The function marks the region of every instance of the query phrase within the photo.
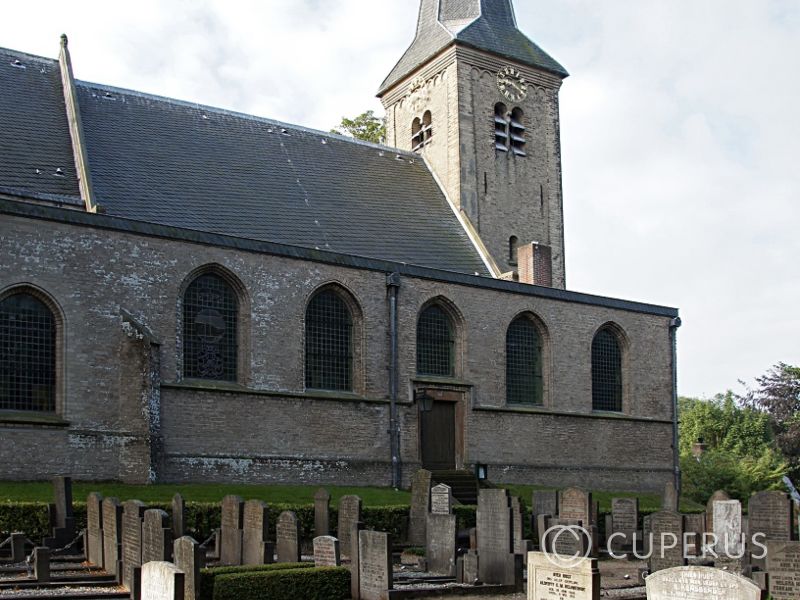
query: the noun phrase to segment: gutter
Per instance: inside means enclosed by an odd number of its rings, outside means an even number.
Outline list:
[[[390,417],[389,430],[391,454],[392,476],[392,488],[400,489],[402,482],[402,478],[400,454],[400,431],[397,406],[398,402],[399,375],[398,326],[398,295],[401,283],[400,273],[396,271],[387,275],[386,279],[387,291],[389,296],[390,312]]]
[[[672,359],[673,429],[673,456],[674,478],[674,485],[679,500],[681,496],[681,487],[682,481],[680,465],[679,436],[678,394],[677,381],[677,330],[681,327],[682,323],[680,317],[676,317],[670,320],[670,339],[672,350]]]

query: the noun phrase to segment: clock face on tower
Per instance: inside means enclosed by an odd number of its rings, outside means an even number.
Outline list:
[[[526,98],[528,91],[528,85],[521,73],[515,68],[510,66],[506,66],[499,71],[497,77],[497,83],[500,93],[508,100],[514,102],[520,102]]]

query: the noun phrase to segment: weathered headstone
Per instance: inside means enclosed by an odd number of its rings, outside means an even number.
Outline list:
[[[105,570],[110,574],[120,576],[122,575],[118,571],[118,564],[122,559],[121,549],[122,535],[122,518],[123,510],[116,498],[104,498],[102,505],[103,529],[103,551],[104,557],[103,562]]]
[[[761,600],[761,589],[751,581],[743,577],[718,569],[703,567],[690,566],[669,568],[650,575],[646,579],[646,591],[648,600]]]
[[[755,494],[749,499],[748,510],[749,521],[748,526],[750,539],[759,534],[759,539],[773,541],[791,541],[793,528],[792,519],[792,505],[790,497],[786,493],[778,491],[766,491]]]
[[[714,533],[713,518],[713,506],[716,501],[727,501],[731,499],[728,493],[722,490],[719,490],[713,493],[708,501],[706,507],[706,531],[710,533]]]
[[[300,562],[300,529],[299,522],[295,513],[291,511],[284,511],[279,516],[276,525],[276,539],[277,559],[279,563],[295,563]]]
[[[62,548],[71,542],[75,536],[75,524],[73,508],[72,482],[70,477],[54,477],[52,481],[54,496],[54,502],[50,507],[50,515],[51,537],[46,539],[44,545],[52,549]]]
[[[769,574],[769,590],[772,600],[797,600],[800,596],[800,542],[777,542],[767,544],[767,570]]]
[[[221,566],[238,566],[242,564],[243,531],[244,502],[240,496],[227,495],[223,500],[222,505],[220,539],[220,554],[219,561]]]
[[[590,555],[592,540],[587,537],[587,533],[591,533],[576,520],[556,519],[550,519],[548,525],[550,533],[546,536],[543,549],[564,559],[575,557],[585,557]]]
[[[442,514],[447,515],[452,514],[453,499],[451,487],[444,484],[439,484],[431,488],[431,495],[430,512],[434,514]]]
[[[609,538],[614,535],[611,545],[615,548],[621,548],[633,545],[633,537],[638,529],[639,515],[639,502],[638,498],[612,498],[611,531],[606,531]]]
[[[172,534],[175,539],[183,537],[186,533],[185,528],[185,503],[181,493],[176,493],[172,500]]]
[[[175,566],[184,573],[184,596],[185,600],[196,600],[199,596],[199,591],[200,571],[205,565],[205,553],[194,539],[188,536],[185,536],[175,540],[173,550]]]
[[[464,556],[462,583],[465,583],[469,585],[473,585],[479,581],[480,574],[479,571],[479,559],[477,550],[469,550]]]
[[[12,563],[19,563],[25,561],[26,557],[25,550],[25,536],[21,533],[17,532],[11,534],[10,538],[11,554],[11,559]]]
[[[142,565],[142,523],[145,511],[145,505],[137,500],[130,500],[123,503],[121,547],[122,573],[122,585],[133,591],[136,583],[139,579],[139,571]]]
[[[679,500],[677,491],[673,480],[669,480],[665,485],[664,492],[662,499],[662,510],[677,512],[679,508]]]
[[[328,536],[330,533],[330,494],[326,489],[320,488],[315,494],[314,498],[315,512],[315,537]]]
[[[268,513],[268,506],[260,500],[249,500],[244,505],[243,513],[242,554],[242,565],[260,565],[273,563],[274,558],[273,545],[267,542],[269,522]]]
[[[536,515],[541,514],[547,514],[553,517],[558,516],[558,492],[554,490],[550,491],[544,490],[546,491],[534,491],[532,494],[532,513]]]
[[[540,551],[544,551],[546,547],[546,542],[545,535],[550,526],[551,516],[547,514],[536,515],[536,526],[535,528],[537,545]]]
[[[336,538],[331,536],[319,536],[313,539],[314,562],[316,567],[337,567],[341,565],[340,541]]]
[[[168,561],[171,557],[171,553],[173,542],[170,526],[171,522],[169,516],[165,511],[158,509],[145,510],[142,528],[142,565],[151,562],[161,562]]]
[[[702,554],[702,548],[704,536],[706,529],[705,523],[706,519],[705,513],[699,513],[695,514],[684,514],[684,531],[687,538],[688,552],[693,556],[697,556]]]
[[[411,501],[409,519],[408,542],[414,546],[424,546],[426,539],[426,535],[425,530],[429,509],[431,481],[432,473],[424,469],[420,469],[415,474],[412,481],[411,492]]]
[[[561,560],[555,557],[539,552],[529,552],[528,557],[528,600],[599,600],[601,596],[600,574],[597,559],[584,559],[577,561]]]
[[[33,557],[34,569],[34,576],[38,584],[39,583],[48,583],[51,581],[50,558],[50,549],[46,547],[38,547],[34,549]]]
[[[142,567],[141,578],[141,600],[184,600],[185,574],[170,562],[149,562]]]
[[[104,564],[103,541],[103,525],[102,508],[103,496],[97,493],[90,493],[87,499],[87,517],[86,540],[86,559],[91,563],[102,568]]]
[[[740,558],[743,554],[744,550],[742,546],[742,513],[741,504],[737,499],[727,501],[715,501],[713,507],[713,532],[717,539],[715,550],[718,555],[733,558]]]
[[[385,600],[388,596],[388,591],[393,589],[392,554],[391,540],[387,533],[363,530],[359,532],[359,584],[361,600]]]
[[[359,549],[360,543],[360,533],[364,528],[363,522],[359,521],[352,524],[350,531],[350,547],[348,553],[350,560],[351,588],[351,594],[352,600],[360,600],[360,583],[359,579],[360,571]]]
[[[426,528],[426,557],[428,565],[428,571],[439,575],[454,576],[455,572],[456,551],[457,541],[457,529],[456,516],[450,513],[432,513],[428,514],[428,520]],[[438,507],[442,512],[448,504],[443,501]],[[447,488],[446,495],[450,495],[450,487],[443,486]]]
[[[476,517],[477,540],[479,560],[479,579],[488,584],[503,584],[510,585],[514,584],[514,563],[511,500],[506,489],[480,489]]]
[[[662,511],[650,515],[650,530],[651,540],[650,545],[651,555],[648,562],[650,572],[654,573],[662,570],[685,565],[683,542],[683,515],[670,511]]]
[[[513,550],[515,554],[526,554],[528,549],[527,546],[527,540],[524,539],[524,511],[518,497],[511,497],[512,521]]]
[[[342,552],[348,555],[352,548],[351,535],[354,524],[361,521],[361,515],[362,501],[358,496],[348,495],[341,498],[339,502],[338,513],[338,521],[337,532],[341,545]]]
[[[580,521],[582,526],[587,528],[594,523],[592,521],[592,494],[578,488],[569,488],[562,490],[559,494],[559,503],[558,518],[571,521]]]

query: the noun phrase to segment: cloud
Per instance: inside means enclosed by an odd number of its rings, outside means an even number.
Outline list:
[[[521,28],[572,72],[561,93],[568,283],[572,289],[681,307],[685,324],[680,334],[680,392],[708,396],[759,374],[779,360],[800,364],[800,318],[796,307],[800,296],[800,213],[796,206],[800,189],[800,113],[795,106],[800,93],[800,5],[794,0],[676,0],[672,2],[613,0],[517,0],[516,13]],[[324,129],[337,124],[342,115],[380,108],[374,91],[413,38],[418,3],[365,0],[179,1],[142,0],[128,5],[95,1],[73,2],[66,11],[62,2],[17,3],[4,7],[0,45],[55,57],[60,32],[68,32],[78,78],[215,105]]]

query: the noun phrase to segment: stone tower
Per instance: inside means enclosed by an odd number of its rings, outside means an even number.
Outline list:
[[[565,288],[564,243],[558,93],[567,71],[517,29],[512,0],[421,0],[417,32],[412,44],[380,87],[378,95],[387,111],[387,142],[397,148],[419,152],[429,163],[452,202],[478,236],[497,265],[497,273],[529,283]]]

